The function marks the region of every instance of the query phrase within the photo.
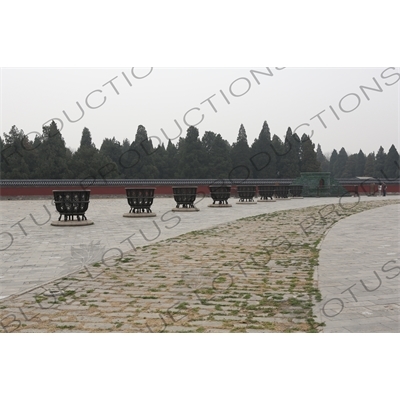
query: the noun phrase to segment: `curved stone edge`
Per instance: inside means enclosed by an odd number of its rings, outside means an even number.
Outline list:
[[[132,218],[138,218],[151,217],[155,217],[156,215],[156,213],[125,213],[124,212],[123,217]]]
[[[317,286],[319,289],[322,296],[323,294],[320,285],[321,280],[320,277],[320,259],[322,247],[326,242],[329,233],[340,223],[347,222],[346,220],[352,217],[359,216],[365,212],[374,211],[380,210],[382,208],[395,205],[399,205],[399,203],[389,203],[391,204],[378,205],[374,207],[353,213],[344,217],[344,218],[338,220],[331,224],[322,235],[320,241],[316,247],[319,252],[318,257],[318,261],[314,267],[313,280],[317,282]],[[316,303],[312,306],[313,313],[317,316],[318,320],[317,321],[321,323],[327,321],[327,319],[322,317],[322,308],[318,302],[314,302]],[[326,332],[327,327],[326,325],[322,328],[321,332]],[[324,302],[325,306],[329,300]],[[330,318],[335,318],[337,315],[334,316]],[[366,201],[371,201],[367,199]],[[339,329],[343,327],[339,327]],[[326,333],[330,333],[329,331]]]
[[[230,204],[212,204],[208,205],[208,207],[215,208],[225,208],[232,207],[232,205]]]
[[[274,199],[272,200],[258,200],[258,202],[276,202],[276,200]]]
[[[52,221],[51,224],[53,226],[82,226],[93,225],[94,223],[93,221],[89,220],[85,220],[83,221]]]
[[[236,202],[236,204],[241,205],[245,205],[243,204],[249,205],[253,205],[257,204],[257,201],[252,201],[254,202]]]

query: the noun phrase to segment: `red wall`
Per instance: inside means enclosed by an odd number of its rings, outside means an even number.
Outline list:
[[[362,185],[358,185],[358,189],[359,195],[367,195],[372,193],[373,190],[377,195],[378,191],[378,184],[374,184],[374,188],[371,188],[371,184],[366,183]],[[387,186],[387,193],[400,193],[400,185],[398,184],[392,184],[388,183]],[[343,185],[344,188],[349,192],[353,193],[355,185]]]
[[[30,186],[24,187],[0,187],[0,196],[6,197],[27,196],[53,196],[52,191],[53,189],[60,190],[81,190],[85,189],[90,190],[92,195],[125,195],[125,186],[85,186],[81,186],[51,187],[34,187]],[[155,194],[156,196],[173,195],[172,186],[164,185],[155,185],[156,189]],[[400,185],[396,184],[389,184],[387,186],[387,193],[400,193]],[[206,185],[198,185],[197,193],[209,195],[209,187]],[[370,185],[365,184],[363,187],[359,186],[359,194],[362,195],[369,194]],[[344,185],[344,188],[349,192],[354,192],[354,185]],[[236,195],[237,191],[236,186],[231,185],[231,195]],[[375,185],[376,194],[378,189],[378,185]]]
[[[125,186],[85,186],[67,186],[65,187],[59,186],[55,188],[53,187],[0,187],[0,196],[8,196],[12,197],[17,196],[53,196],[52,190],[90,190],[92,195],[126,195]],[[155,185],[156,189],[155,194],[156,196],[165,195],[173,195],[172,186],[160,185],[159,186]],[[209,190],[208,186],[197,186],[197,193],[202,193],[209,194]],[[234,188],[232,185],[232,194]]]

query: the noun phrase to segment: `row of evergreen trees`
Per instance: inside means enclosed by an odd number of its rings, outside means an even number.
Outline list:
[[[4,140],[0,136],[1,172],[1,179],[111,179],[115,178],[142,179],[185,179],[294,178],[300,176],[300,172],[331,172],[334,178],[351,178],[357,176],[367,176],[381,178],[395,178],[399,176],[399,154],[393,144],[386,155],[382,146],[377,152],[366,155],[360,150],[358,154],[348,155],[343,147],[338,153],[335,149],[329,160],[324,155],[319,144],[316,149],[310,137],[304,134],[301,138],[288,128],[283,142],[276,134],[272,137],[267,122],[264,122],[260,134],[250,147],[244,126],[240,126],[236,142],[231,145],[218,134],[208,131],[200,138],[198,129],[192,126],[188,128],[186,137],[180,137],[176,145],[169,141],[166,148],[162,142],[154,144],[148,137],[145,127],[140,125],[132,143],[127,138],[121,143],[114,138],[105,138],[99,150],[93,143],[89,129],[84,128],[79,148],[75,153],[67,148],[64,140],[54,120],[49,126],[43,127],[43,134],[31,140],[14,125],[8,134],[4,133]]]

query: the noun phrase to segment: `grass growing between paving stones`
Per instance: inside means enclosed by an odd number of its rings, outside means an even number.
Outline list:
[[[19,296],[14,296],[1,302],[0,311],[3,331],[38,332],[76,331],[101,332],[320,332],[321,326],[313,313],[313,305],[322,299],[313,275],[318,264],[320,243],[329,228],[339,220],[356,213],[389,204],[400,203],[397,199],[382,202],[361,202],[357,204],[346,204],[346,209],[335,204],[335,212],[326,212],[333,207],[322,206],[264,214],[242,219],[202,231],[195,231],[141,248],[114,261],[108,260],[106,266],[97,262],[94,277],[85,270],[77,272]],[[58,293],[51,297],[45,293]]]

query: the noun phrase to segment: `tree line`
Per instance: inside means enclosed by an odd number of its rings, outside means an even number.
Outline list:
[[[319,144],[315,147],[311,137],[305,134],[300,137],[289,127],[283,141],[276,135],[271,136],[267,122],[263,123],[259,136],[249,145],[245,128],[241,124],[236,141],[232,145],[219,134],[207,130],[201,138],[197,127],[189,126],[185,137],[180,137],[176,145],[169,141],[166,147],[161,141],[155,146],[148,136],[145,127],[139,124],[134,140],[125,139],[121,143],[113,137],[104,139],[100,149],[96,148],[88,128],[83,129],[80,146],[74,153],[67,146],[56,124],[53,120],[50,125],[43,127],[43,133],[32,140],[15,126],[0,139],[1,169],[1,179],[113,179],[118,178],[137,179],[275,179],[299,177],[301,172],[330,172],[334,178],[352,178],[358,176],[385,178],[399,178],[399,154],[393,144],[387,154],[381,146],[375,155],[375,151],[365,155],[362,150],[355,154],[348,155],[343,146],[339,152],[334,149],[328,161]]]

